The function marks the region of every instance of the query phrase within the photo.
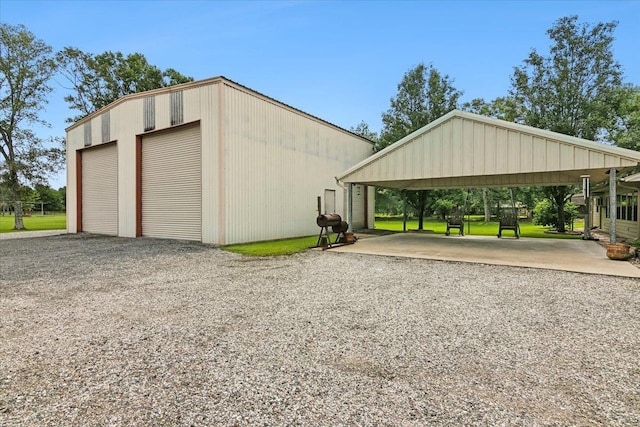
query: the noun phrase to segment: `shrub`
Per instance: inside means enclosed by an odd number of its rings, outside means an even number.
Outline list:
[[[537,203],[533,211],[533,220],[536,225],[551,226],[555,227],[557,229],[559,225],[558,222],[557,206],[548,199],[544,199]],[[570,225],[577,217],[579,212],[577,206],[572,202],[567,202],[564,207],[565,217],[565,225]]]

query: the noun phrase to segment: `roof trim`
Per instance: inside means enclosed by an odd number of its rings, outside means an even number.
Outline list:
[[[614,155],[630,158],[640,161],[640,152],[596,142],[563,134],[516,123],[493,118],[463,111],[455,109],[451,111],[443,116],[415,131],[368,158],[362,161],[336,177],[339,181],[340,180],[398,149],[410,142],[420,135],[456,117],[500,127],[510,130],[531,135],[545,138],[568,144],[575,145],[605,154]]]
[[[254,96],[278,106],[322,124],[327,125],[352,136],[354,136],[372,145],[373,141],[318,117],[305,112],[250,88],[227,78],[223,76],[218,76],[212,78],[175,85],[127,95],[121,97],[109,104],[79,120],[65,129],[66,132],[76,128],[105,112],[112,109],[121,104],[131,100],[141,98],[183,90],[221,83]]]
[[[632,183],[630,182],[636,183],[640,182],[640,173],[636,173],[636,174],[629,175],[620,179],[622,181]]]

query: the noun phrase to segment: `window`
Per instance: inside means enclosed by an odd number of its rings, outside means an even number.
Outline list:
[[[102,142],[109,142],[110,140],[110,111],[107,111],[101,115],[101,126]]]
[[[83,126],[84,136],[84,146],[91,146],[92,144],[92,134],[91,121],[87,121]]]
[[[144,98],[143,108],[144,126],[144,131],[149,131],[155,129],[155,97],[150,96]]]
[[[636,222],[638,221],[638,199],[636,193],[625,194],[617,195],[616,200],[616,219],[621,220]],[[609,218],[610,209],[609,208],[609,197],[604,199],[602,208],[605,213],[605,218]]]
[[[183,107],[183,91],[176,92],[172,92],[170,95],[170,114],[171,126],[175,125],[182,124],[184,120]]]

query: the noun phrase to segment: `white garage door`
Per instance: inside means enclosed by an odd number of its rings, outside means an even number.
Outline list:
[[[143,138],[142,145],[142,232],[143,236],[201,241],[201,161],[201,139],[199,126],[195,125],[172,131],[151,135]]]
[[[86,232],[110,235],[118,235],[118,172],[117,145],[113,143],[104,146],[83,150],[82,156],[82,230]]]

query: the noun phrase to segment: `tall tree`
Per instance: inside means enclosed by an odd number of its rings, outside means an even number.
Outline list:
[[[382,115],[383,128],[378,143],[373,147],[376,151],[380,150],[458,107],[458,101],[462,93],[453,86],[453,80],[447,75],[443,75],[431,65],[420,64],[406,72],[398,86],[398,91],[396,96],[390,99],[390,109]],[[427,204],[427,191],[406,191],[407,202],[412,205],[418,215],[418,228],[423,230],[424,215]]]
[[[7,24],[0,24],[0,151],[2,158],[0,165],[0,174],[11,194],[15,209],[14,229],[24,229],[21,196],[21,186],[23,182],[46,182],[47,175],[58,169],[63,159],[63,152],[60,141],[51,140],[48,145],[33,132],[33,125],[49,125],[38,116],[41,110],[47,102],[47,96],[51,90],[48,82],[56,71],[57,65],[51,47],[38,39],[22,25],[14,26]]]
[[[67,119],[68,122],[74,122],[94,112],[125,95],[193,81],[192,77],[185,76],[174,69],[170,68],[164,71],[153,65],[149,64],[145,56],[139,53],[124,55],[120,52],[113,52],[109,51],[96,55],[84,52],[75,48],[67,47],[57,55],[58,59],[63,65],[63,74],[71,85],[72,94],[65,97],[72,110],[77,110],[80,114],[72,118]]]
[[[361,121],[356,127],[351,127],[350,130],[351,132],[361,136],[375,143],[378,141],[378,134],[374,131],[370,130],[369,125],[365,121]]]
[[[611,139],[617,146],[640,151],[640,87],[630,85],[626,85],[618,90],[619,99],[618,120],[615,126],[610,132]]]
[[[620,65],[613,57],[613,35],[617,22],[593,24],[579,23],[577,15],[559,19],[547,33],[551,41],[549,52],[543,55],[533,49],[522,65],[515,68],[511,81],[511,95],[522,111],[521,122],[535,127],[591,140],[599,140],[606,130],[614,128],[617,117],[616,110],[618,91],[622,84],[622,73]],[[550,187],[547,193],[558,209],[558,231],[565,231],[564,206],[573,191],[566,186]]]
[[[521,114],[521,109],[516,103],[514,99],[510,97],[499,97],[487,103],[483,98],[474,98],[469,102],[465,102],[460,109],[473,113],[508,121],[516,121]],[[496,189],[483,188],[482,193],[484,221],[488,223],[491,219],[491,207],[496,195]]]

